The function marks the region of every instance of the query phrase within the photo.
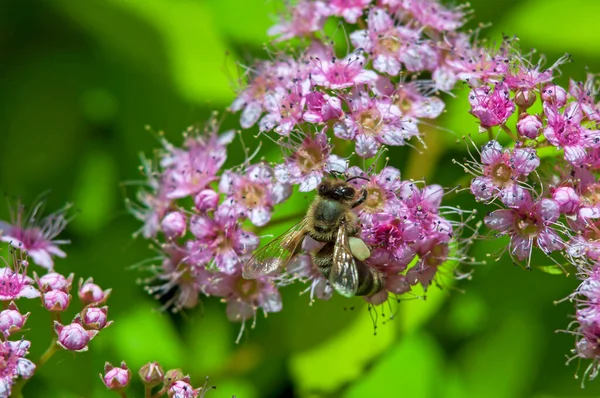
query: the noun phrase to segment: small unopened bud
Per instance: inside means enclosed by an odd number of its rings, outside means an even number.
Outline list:
[[[99,333],[95,330],[86,330],[81,324],[80,319],[76,318],[74,322],[65,326],[56,321],[54,323],[54,329],[58,337],[57,343],[63,348],[67,350],[79,352],[88,350],[88,342]]]
[[[39,288],[43,292],[47,292],[51,290],[61,290],[67,293],[70,291],[72,283],[74,278],[74,274],[72,272],[66,279],[62,274],[54,272],[48,273],[40,277],[34,272],[34,278]]]
[[[515,93],[514,101],[519,107],[524,109],[528,108],[535,103],[536,99],[536,94],[533,90],[521,89]]]
[[[575,190],[571,187],[566,186],[562,186],[555,189],[552,193],[552,197],[555,202],[559,205],[560,212],[566,214],[573,214],[578,208],[580,203],[580,199]]]
[[[164,379],[169,385],[175,382],[176,381],[181,380],[185,378],[185,376],[181,369],[171,369],[166,372]]]
[[[185,235],[186,231],[186,219],[183,213],[179,212],[171,212],[166,215],[163,219],[161,223],[161,227],[163,232],[167,238],[175,239]]]
[[[95,307],[86,307],[82,312],[81,319],[82,317],[82,323],[85,327],[89,329],[100,330],[111,325],[113,321],[107,321],[107,314],[108,308],[109,307],[105,306],[101,308]]]
[[[551,84],[547,84],[543,89],[541,95],[543,101],[550,103],[560,108],[566,104],[567,97],[567,93],[565,89],[557,85]]]
[[[20,313],[15,303],[11,302],[6,310],[0,311],[0,332],[7,336],[11,334],[20,330],[24,325],[30,314],[31,313],[27,313],[23,315]]]
[[[165,376],[164,372],[162,368],[158,362],[149,362],[141,367],[138,373],[143,383],[149,387],[153,387],[163,382]]]
[[[526,113],[520,114],[519,120],[516,125],[518,133],[522,136],[526,137],[530,139],[534,139],[538,137],[541,132],[543,125],[542,121],[539,116],[535,115],[531,115]]]
[[[206,189],[201,191],[195,196],[194,200],[195,206],[198,211],[204,211],[202,212],[208,211],[215,210],[217,207],[219,199],[219,194],[211,189]]]
[[[121,390],[125,388],[129,384],[131,377],[131,372],[128,368],[125,362],[121,362],[120,367],[115,367],[108,362],[106,362],[104,369],[104,375],[100,374],[100,378],[101,378],[106,387],[112,390]]]
[[[50,311],[55,312],[60,312],[65,311],[68,307],[71,299],[71,295],[61,290],[51,290],[43,294],[42,301],[45,308]]]
[[[93,283],[93,278],[88,278],[84,283],[82,278],[79,283],[79,290],[78,294],[81,301],[85,304],[99,304],[104,302],[108,297],[112,289],[107,289],[103,291],[97,284]]]

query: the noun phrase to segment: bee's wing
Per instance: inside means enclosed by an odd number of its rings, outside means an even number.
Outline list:
[[[346,297],[353,297],[358,290],[359,282],[358,270],[356,265],[356,261],[350,249],[348,236],[345,224],[342,224],[338,230],[333,255],[333,262],[329,280],[337,292]]]
[[[243,266],[243,277],[247,279],[251,279],[266,275],[277,273],[282,271],[296,251],[306,233],[307,219],[304,219],[254,253],[254,254]]]

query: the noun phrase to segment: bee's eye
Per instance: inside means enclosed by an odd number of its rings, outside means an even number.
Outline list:
[[[343,192],[341,192],[344,197],[351,198],[354,196],[355,192],[356,191],[352,188],[350,187],[346,187],[341,190]]]

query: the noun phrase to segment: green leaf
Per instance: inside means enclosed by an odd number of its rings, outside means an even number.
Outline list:
[[[93,233],[98,231],[108,223],[111,219],[116,203],[114,192],[117,185],[117,168],[115,164],[114,158],[104,151],[96,150],[91,150],[81,157],[82,163],[75,185],[74,200],[75,206],[82,211],[73,220],[72,226],[81,232],[89,233]]]
[[[181,343],[181,339],[177,334],[167,314],[156,310],[156,308],[147,303],[138,302],[132,312],[123,314],[115,318],[114,325],[104,332],[112,334],[112,339],[103,339],[111,342],[117,358],[125,359],[129,367],[133,369],[138,369],[144,364],[150,361],[158,361],[165,368],[181,368],[184,356],[184,349]]]
[[[401,383],[401,396],[413,398],[422,398],[435,397],[439,386],[446,386],[440,382],[442,363],[442,355],[436,342],[430,336],[423,332],[407,334],[394,346],[378,360],[374,367],[367,373],[362,375],[345,393],[344,397],[355,398],[383,396],[391,391],[389,383]]]
[[[337,390],[343,385],[356,379],[362,374],[365,367],[379,355],[387,350],[394,340],[396,333],[396,329],[392,327],[379,327],[377,335],[373,336],[373,323],[369,317],[363,315],[357,317],[353,323],[336,335],[324,336],[323,342],[311,349],[294,355],[290,358],[289,366],[292,379],[300,391],[304,393],[312,392],[331,393]]]

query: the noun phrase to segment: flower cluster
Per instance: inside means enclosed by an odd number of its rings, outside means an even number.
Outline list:
[[[179,369],[172,369],[165,372],[158,362],[151,362],[142,366],[139,370],[138,374],[145,389],[145,396],[160,397],[167,396],[170,398],[203,398],[208,390],[216,388],[215,386],[207,388],[208,378],[203,386],[198,388],[193,388],[190,382],[190,377],[186,375]],[[99,375],[102,381],[108,389],[113,390],[124,396],[131,379],[131,372],[124,361],[117,368],[107,361],[104,368],[104,373]],[[159,387],[156,391],[152,392],[155,387]]]
[[[82,304],[82,309],[69,324],[62,326],[60,317],[69,307],[71,300],[70,293],[74,275],[65,276],[54,270],[52,256],[64,257],[65,253],[56,246],[67,241],[58,241],[54,238],[66,227],[65,209],[41,219],[38,213],[44,204],[34,206],[33,211],[26,215],[24,207],[19,203],[11,222],[2,222],[2,239],[10,243],[10,258],[3,258],[6,266],[0,269],[0,300],[3,304],[3,309],[0,313],[0,348],[2,359],[0,366],[0,397],[10,397],[14,387],[20,390],[27,379],[33,375],[36,369],[36,365],[26,357],[31,343],[18,336],[22,331],[30,313],[22,314],[16,303],[20,299],[41,299],[41,307],[50,312],[54,323],[55,335],[48,349],[37,362],[37,366],[43,365],[60,348],[72,351],[87,351],[90,340],[111,323],[107,318],[108,306],[101,306],[109,296],[110,289],[104,291],[90,279],[80,281],[78,295]],[[28,255],[47,272],[40,277],[34,270],[31,274]]]
[[[418,283],[426,290],[436,276],[438,268],[449,259],[464,259],[456,232],[465,224],[464,211],[440,206],[445,192],[441,186],[400,179],[400,171],[391,165],[381,166],[381,155],[387,146],[405,145],[411,137],[419,137],[420,120],[437,118],[445,108],[440,93],[450,91],[468,66],[461,55],[471,50],[469,34],[458,32],[467,14],[460,8],[449,9],[433,1],[404,2],[338,1],[299,1],[288,18],[270,30],[277,40],[300,39],[301,50],[279,53],[273,60],[256,62],[229,110],[241,113],[240,124],[244,131],[258,124],[259,136],[272,140],[283,150],[283,156],[270,162],[254,160],[262,147],[246,148],[245,160],[238,166],[224,170],[227,147],[236,134],[231,131],[220,133],[216,118],[211,119],[204,130],[189,128],[181,149],[162,139],[162,149],[154,160],[143,159],[142,171],[147,179],[146,188],[139,192],[137,203],[128,202],[132,212],[143,224],[142,235],[160,243],[161,263],[150,266],[155,275],[147,280],[148,291],[175,309],[196,307],[200,296],[216,296],[226,303],[228,319],[243,322],[238,341],[248,319],[255,321],[257,312],[270,313],[283,309],[278,288],[296,281],[306,283],[311,298],[328,299],[335,289],[328,272],[316,266],[315,253],[329,250],[332,239],[313,240],[300,226],[307,208],[297,215],[295,231],[304,232],[277,272],[261,272],[245,279],[243,269],[259,247],[261,232],[278,222],[276,207],[290,199],[293,190],[320,194],[324,181],[345,180],[355,189],[357,205],[352,210],[351,250],[358,244],[365,256],[351,253],[355,258],[359,282],[369,285],[359,292],[370,304],[380,304],[393,295],[408,293]],[[352,52],[338,55],[333,44],[320,33],[328,18],[342,18],[347,21]],[[275,251],[284,256],[285,247],[275,242]],[[446,212],[459,216],[453,222],[443,217]],[[373,166],[364,170],[366,157]],[[243,144],[245,131],[239,132]]]
[[[496,202],[501,208],[488,213],[483,222],[498,236],[507,235],[511,241],[506,249],[515,263],[524,263],[529,269],[536,252],[546,257],[546,263],[564,271],[571,265],[584,280],[579,288],[571,297],[578,302],[577,321],[577,356],[594,360],[585,375],[591,378],[596,376],[600,352],[596,348],[600,321],[595,308],[600,292],[598,281],[597,263],[600,257],[600,236],[599,232],[600,204],[598,176],[600,147],[599,108],[596,98],[598,87],[593,75],[588,74],[585,82],[569,81],[568,87],[562,87],[554,81],[557,68],[569,58],[564,57],[548,68],[543,68],[541,63],[535,64],[520,53],[513,40],[507,39],[496,51],[490,51],[486,64],[469,76],[468,82],[472,87],[469,95],[470,113],[479,120],[481,133],[487,133],[490,140],[482,146],[478,154],[463,164],[465,171],[473,175],[469,189],[476,199],[487,204]]]

